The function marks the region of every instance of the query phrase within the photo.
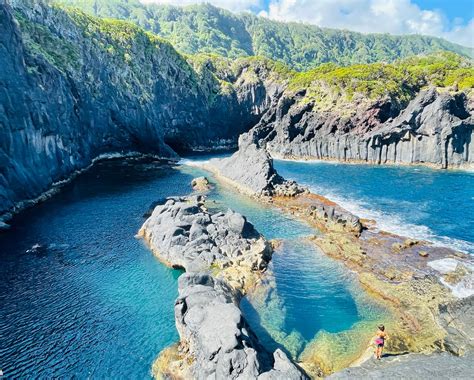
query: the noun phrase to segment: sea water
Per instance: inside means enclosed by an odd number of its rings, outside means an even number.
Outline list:
[[[135,379],[150,378],[151,364],[161,349],[178,340],[174,322],[174,302],[177,295],[177,278],[180,272],[168,269],[158,262],[143,243],[134,237],[144,220],[143,215],[153,202],[173,194],[182,195],[189,193],[190,176],[152,162],[114,161],[101,163],[79,177],[53,198],[23,213],[14,219],[12,229],[0,235],[0,364],[6,378],[70,378],[74,375],[78,378],[112,378]],[[25,252],[37,243],[49,247],[43,252],[35,254]]]
[[[153,360],[163,348],[178,340],[174,322],[173,307],[177,292],[177,279],[181,272],[165,268],[151,253],[143,243],[134,236],[145,219],[143,215],[153,202],[162,200],[168,196],[189,194],[191,178],[208,173],[186,166],[174,169],[149,161],[126,160],[100,163],[68,185],[57,196],[15,217],[11,230],[0,235],[0,366],[7,378],[30,377],[50,378],[55,377],[128,378],[149,378]],[[307,238],[319,232],[274,208],[260,204],[213,181],[215,186],[209,195],[209,207],[225,210],[228,206],[244,214],[266,238],[279,240],[265,282],[251,295],[242,301],[242,311],[263,344],[269,349],[281,348],[297,359],[312,347],[322,353],[331,346],[331,357],[355,353],[366,343],[364,333],[385,317],[383,308],[368,298],[358,285],[356,278],[339,263],[324,256]],[[37,242],[47,248],[44,252],[26,253]]]
[[[242,301],[241,305],[244,315],[266,348],[273,351],[278,347],[295,359],[299,359],[308,347],[315,344],[321,352],[328,348],[326,342],[331,341],[332,349],[338,352],[343,363],[345,359],[355,359],[363,344],[367,344],[368,331],[388,317],[388,312],[381,305],[370,299],[360,287],[354,274],[350,272],[340,263],[324,255],[309,238],[321,233],[302,221],[298,221],[275,207],[265,205],[238,193],[215,180],[211,174],[197,168],[184,166],[181,171],[195,175],[207,175],[215,188],[208,194],[208,207],[225,211],[230,208],[241,213],[268,239],[274,239],[278,241],[266,278],[261,286]]]
[[[468,253],[474,253],[474,172],[458,170],[438,170],[424,167],[406,166],[375,166],[359,164],[345,164],[315,161],[295,161],[274,160],[275,167],[282,176],[288,179],[293,179],[302,184],[309,186],[311,190],[336,202],[360,217],[376,220],[380,229],[410,237],[428,240],[436,244],[450,247]]]

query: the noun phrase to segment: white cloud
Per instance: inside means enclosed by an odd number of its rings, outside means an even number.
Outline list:
[[[249,11],[255,9],[260,9],[263,5],[263,0],[139,0],[143,3],[148,3],[165,4],[181,6],[203,3],[210,3],[218,7],[224,8],[236,12]]]
[[[436,36],[467,46],[474,47],[474,17],[465,22],[461,19],[448,20],[442,12],[436,9],[432,10],[422,9],[410,0],[270,0],[268,6],[265,7],[266,0],[140,0],[144,3],[153,3],[179,5],[186,5],[200,3],[209,3],[236,12],[251,10],[255,12],[260,11],[260,15],[273,19],[283,21],[301,21],[325,27],[353,30],[366,33],[371,32],[399,34],[422,34]]]
[[[277,0],[271,0],[268,10],[261,11],[261,15],[277,20],[286,21],[300,21],[314,24],[325,27],[346,29],[364,32],[377,32],[397,34],[421,34],[437,36],[468,46],[474,47],[474,18],[464,25],[461,20],[454,20],[453,26],[440,10],[423,10],[409,0]]]

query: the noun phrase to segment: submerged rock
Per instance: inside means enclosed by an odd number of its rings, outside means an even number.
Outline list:
[[[48,248],[47,246],[42,244],[36,243],[30,249],[26,250],[26,253],[31,254],[39,255],[43,255],[47,253]]]
[[[193,189],[193,190],[202,192],[206,191],[210,189],[210,184],[207,178],[203,176],[201,177],[195,178],[191,181],[191,185]]]

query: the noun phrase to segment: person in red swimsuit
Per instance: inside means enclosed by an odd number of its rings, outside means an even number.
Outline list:
[[[384,325],[379,325],[375,340],[376,349],[375,350],[375,357],[378,361],[379,360],[381,359],[385,341],[388,337],[387,332],[386,334]]]

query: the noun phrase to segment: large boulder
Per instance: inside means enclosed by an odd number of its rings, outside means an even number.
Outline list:
[[[206,270],[213,266],[224,268],[232,266],[246,268],[250,271],[255,270],[261,271],[265,269],[271,257],[271,247],[247,220],[244,216],[229,209],[226,213],[220,212],[209,212],[204,206],[204,197],[200,196],[195,197],[169,198],[163,205],[158,205],[139,231],[139,235],[145,238],[155,255],[171,267],[182,268],[189,272]],[[242,277],[246,271],[242,271]]]
[[[179,278],[179,296],[175,305],[176,324],[181,340],[181,356],[180,360],[184,363],[192,363],[188,371],[197,379],[304,379],[308,378],[288,358],[281,350],[277,350],[273,355],[269,354],[259,343],[257,338],[251,330],[243,317],[238,305],[238,299],[226,283],[209,275],[201,273],[186,274]]]
[[[293,181],[287,181],[278,174],[273,165],[273,161],[268,152],[260,147],[251,134],[242,134],[239,139],[239,150],[230,157],[222,159],[214,159],[210,161],[207,167],[215,172],[222,178],[228,181],[243,192],[251,195],[264,196],[295,196],[308,190],[298,185]]]

